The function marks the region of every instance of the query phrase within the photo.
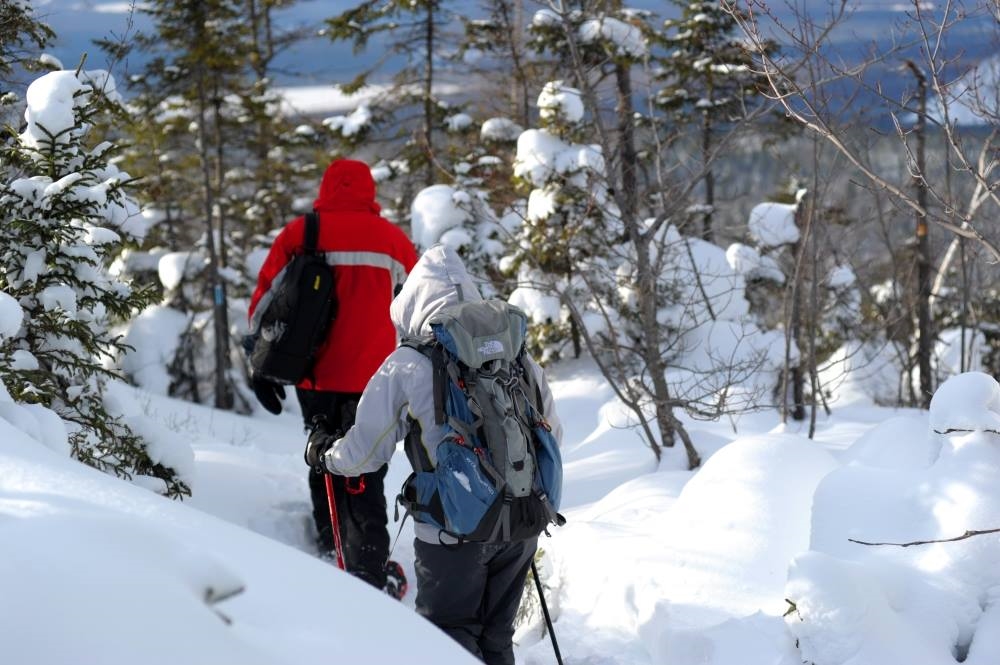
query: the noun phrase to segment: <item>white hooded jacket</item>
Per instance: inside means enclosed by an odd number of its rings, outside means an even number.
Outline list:
[[[389,355],[367,385],[359,402],[354,426],[325,453],[324,463],[330,471],[347,477],[375,471],[391,460],[398,442],[404,438],[408,430],[407,415],[420,424],[422,444],[432,464],[436,463],[436,448],[445,433],[444,427],[435,423],[434,411],[432,366],[430,360],[418,351],[408,347],[400,347]],[[436,244],[424,253],[405,281],[402,289],[391,304],[390,314],[401,338],[424,336],[432,331],[426,322],[442,307],[465,301],[475,301],[483,299],[460,258],[451,248]],[[526,364],[534,374],[542,397],[543,411],[557,441],[561,446],[562,428],[555,411],[551,392],[540,367],[528,357]],[[417,537],[427,542],[439,543],[437,528],[417,523],[415,529]]]

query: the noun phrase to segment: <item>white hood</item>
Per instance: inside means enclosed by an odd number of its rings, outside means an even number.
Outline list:
[[[430,327],[425,324],[431,316],[443,307],[461,302],[483,300],[479,290],[457,253],[451,248],[437,243],[424,252],[406,279],[401,290],[391,303],[390,316],[401,338],[419,336],[430,332]]]

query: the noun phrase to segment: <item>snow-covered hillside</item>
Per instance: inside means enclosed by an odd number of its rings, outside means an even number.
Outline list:
[[[289,438],[283,452],[262,442],[269,433],[295,437],[295,427],[276,428],[175,402],[146,403],[152,418],[187,436],[196,453],[197,498],[185,503],[174,502],[85,466],[48,447],[57,432],[41,423],[40,410],[0,402],[0,575],[0,662],[47,664],[305,663],[326,654],[364,662],[403,662],[417,642],[434,650],[436,663],[468,663],[467,654],[399,603],[285,543],[253,532],[255,528],[302,544],[306,493],[302,473],[298,439]],[[261,439],[241,439],[240,431],[255,431]]]
[[[634,433],[620,428],[621,410],[591,364],[578,360],[551,370],[559,412],[567,424],[565,505],[569,524],[544,540],[542,569],[565,663],[771,665],[910,663],[944,665],[963,653],[971,663],[997,662],[1000,544],[993,535],[909,548],[860,545],[847,540],[887,541],[932,540],[1000,526],[999,454],[1000,386],[984,374],[964,374],[941,386],[930,412],[895,411],[854,403],[821,422],[816,442],[779,423],[776,413],[762,412],[728,423],[688,423],[707,461],[698,472],[679,471],[683,451],[670,451],[659,467]],[[412,611],[413,590],[400,604],[313,557],[301,427],[293,407],[280,416],[237,416],[116,385],[112,395],[138,430],[163,445],[188,446],[194,452],[193,498],[177,503],[67,459],[58,439],[64,435],[47,410],[0,401],[0,590],[0,661],[14,663],[299,663],[322,654],[381,663],[410,661],[416,648],[440,663],[470,663],[467,655]],[[536,620],[519,631],[518,661],[534,665],[556,662]],[[412,529],[407,524],[393,554],[412,577]],[[390,501],[407,469],[400,453],[385,484]]]

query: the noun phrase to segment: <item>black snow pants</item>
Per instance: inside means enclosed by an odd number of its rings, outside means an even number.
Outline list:
[[[351,573],[382,590],[386,583],[385,565],[388,555],[389,541],[387,509],[384,491],[384,480],[388,466],[384,465],[379,470],[353,478],[334,475],[332,480],[346,568]],[[295,389],[307,429],[314,414],[325,414],[332,429],[348,430],[353,425],[360,394]],[[334,544],[324,473],[310,469],[309,484],[320,553],[335,559]]]
[[[537,538],[525,541],[494,544],[467,543],[452,547],[415,540],[415,564],[417,583],[416,611],[457,641],[463,647],[489,665],[513,665],[513,625],[530,565],[536,550]]]

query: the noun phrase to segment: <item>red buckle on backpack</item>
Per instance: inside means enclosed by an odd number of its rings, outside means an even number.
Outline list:
[[[351,483],[352,478],[348,477],[344,478],[345,488],[348,494],[355,495],[362,494],[365,490],[365,480],[363,476],[356,477],[357,482],[357,486],[352,486]]]

